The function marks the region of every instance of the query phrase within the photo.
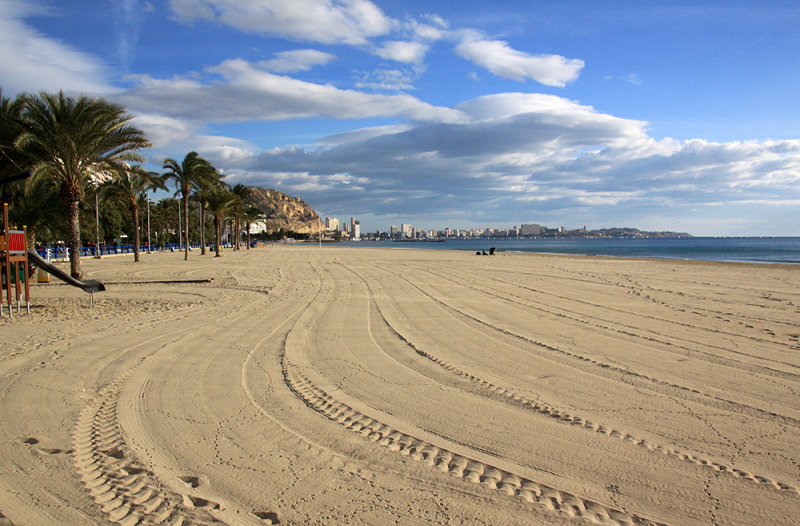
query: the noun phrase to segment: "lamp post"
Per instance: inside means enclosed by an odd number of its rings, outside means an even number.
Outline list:
[[[101,259],[101,253],[99,237],[99,185],[95,185],[96,196],[95,194],[96,200],[96,247],[95,245],[96,251],[95,258]]]
[[[150,204],[149,195],[148,197],[146,193],[147,205],[147,233],[148,245],[148,249],[147,253],[151,255],[151,240],[150,235],[151,231],[150,226]]]

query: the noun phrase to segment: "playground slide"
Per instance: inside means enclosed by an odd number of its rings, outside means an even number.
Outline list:
[[[104,285],[101,281],[93,280],[79,281],[59,268],[49,263],[44,259],[38,255],[35,251],[28,250],[29,261],[33,263],[38,267],[46,271],[55,277],[65,282],[70,285],[80,288],[88,293],[100,292],[106,290]]]

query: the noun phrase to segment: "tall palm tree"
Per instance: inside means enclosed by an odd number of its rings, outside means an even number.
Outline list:
[[[22,130],[22,116],[23,104],[21,98],[11,99],[4,97],[0,88],[0,181],[16,176],[28,168],[32,161],[15,147],[15,143]],[[4,184],[0,191],[9,189]],[[4,197],[4,203],[9,200]],[[19,188],[14,188],[15,192]]]
[[[63,218],[57,218],[59,208],[58,193],[53,188],[42,185],[27,185],[24,176],[32,164],[32,159],[23,152],[16,148],[16,141],[23,129],[22,122],[23,102],[20,97],[10,99],[3,96],[2,89],[0,89],[0,202],[9,203],[11,220],[15,224],[27,226],[28,246],[35,246],[36,231],[41,227],[63,223]]]
[[[246,207],[252,199],[252,193],[251,189],[243,184],[239,183],[234,185],[231,191],[235,198],[234,202],[230,205],[232,209],[231,214],[235,222],[234,231],[234,250],[240,250],[240,242],[241,222],[243,218],[243,213]]]
[[[232,204],[237,199],[230,191],[224,188],[216,188],[209,191],[207,195],[206,202],[207,208],[213,217],[214,225],[216,253],[215,257],[221,257],[220,251],[221,225]]]
[[[168,171],[163,176],[165,181],[174,180],[176,184],[176,194],[181,194],[184,215],[183,228],[186,242],[185,251],[185,260],[188,260],[189,246],[189,197],[193,191],[199,189],[202,184],[215,178],[217,173],[216,169],[196,152],[189,152],[180,164],[170,157],[164,160],[163,169]]]
[[[102,185],[103,191],[108,199],[119,202],[127,207],[131,214],[134,239],[134,261],[139,263],[140,259],[139,203],[146,198],[148,191],[156,189],[165,190],[167,189],[163,179],[159,177],[157,173],[147,171],[140,166],[136,165],[121,171],[112,179]]]
[[[125,112],[124,107],[101,99],[82,96],[77,99],[65,96],[63,92],[56,94],[42,92],[38,95],[27,95],[22,97],[22,130],[15,142],[15,146],[34,160],[31,169],[34,180],[42,180],[58,189],[60,198],[66,204],[66,226],[72,277],[81,280],[79,206],[83,199],[84,190],[91,178],[103,173],[107,174],[121,171],[124,162],[140,162],[145,161],[138,151],[151,145],[142,131],[129,124],[133,117]]]
[[[199,186],[193,197],[198,203],[200,207],[200,222],[201,226],[200,230],[201,238],[201,255],[205,255],[206,251],[205,233],[206,207],[207,196],[210,191],[215,188],[224,188],[228,185],[221,180],[226,175],[216,172],[216,178],[202,181]]]

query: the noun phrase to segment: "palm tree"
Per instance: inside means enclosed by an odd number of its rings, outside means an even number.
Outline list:
[[[131,213],[132,218],[134,241],[134,261],[139,263],[140,259],[139,203],[142,199],[146,199],[147,192],[154,189],[167,190],[166,186],[163,180],[157,173],[144,170],[141,166],[136,165],[121,171],[111,180],[103,184],[102,188],[107,198],[125,205]]]
[[[200,207],[200,226],[201,242],[201,255],[205,255],[206,251],[205,233],[206,229],[205,216],[207,195],[209,191],[215,188],[224,188],[228,186],[221,179],[226,176],[216,171],[216,178],[202,181],[199,186],[193,197],[198,203]]]
[[[57,201],[58,194],[50,188],[41,187],[31,188],[24,179],[26,171],[32,163],[30,158],[14,146],[22,130],[22,114],[23,106],[21,98],[8,99],[4,97],[0,88],[0,202],[9,204],[12,224],[27,225],[28,246],[35,246],[35,235],[39,225],[46,225],[48,220],[52,224],[54,212],[58,207],[58,203],[54,203],[53,193]]]
[[[206,199],[206,207],[213,216],[215,236],[216,253],[215,257],[220,257],[220,250],[221,226],[226,214],[230,209],[232,204],[236,198],[230,191],[224,188],[214,188],[208,192]]]
[[[252,193],[251,189],[243,184],[237,183],[231,190],[232,194],[236,197],[232,205],[232,215],[235,223],[234,230],[234,250],[239,250],[240,241],[241,221],[243,217],[243,213],[246,206],[252,198]]]
[[[79,207],[83,199],[84,189],[94,176],[119,172],[125,162],[140,162],[144,161],[138,150],[151,146],[142,131],[129,124],[133,117],[125,112],[124,107],[98,98],[93,99],[83,96],[77,99],[65,96],[63,91],[56,94],[42,92],[37,96],[27,95],[22,97],[22,130],[15,142],[15,146],[34,160],[31,169],[34,181],[41,180],[57,188],[61,199],[66,204],[66,226],[72,276],[81,280]]]
[[[167,181],[174,178],[176,185],[176,195],[181,193],[184,215],[183,228],[186,241],[185,252],[185,260],[188,260],[189,244],[188,227],[189,211],[189,197],[193,191],[198,189],[206,182],[216,178],[217,171],[209,162],[199,156],[197,152],[189,152],[180,164],[170,157],[164,160],[163,169],[167,170],[163,177]]]
[[[0,181],[8,179],[25,171],[30,163],[30,159],[14,147],[16,140],[22,131],[22,114],[23,106],[21,98],[9,99],[4,97],[0,88]],[[4,197],[4,203],[9,200]],[[19,190],[15,187],[14,191]]]

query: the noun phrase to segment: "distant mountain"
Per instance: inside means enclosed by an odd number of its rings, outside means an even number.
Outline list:
[[[321,223],[319,215],[306,203],[301,199],[273,189],[251,186],[250,189],[254,205],[267,216],[269,231],[275,231],[279,229],[290,230],[300,233],[314,233],[319,230]]]

